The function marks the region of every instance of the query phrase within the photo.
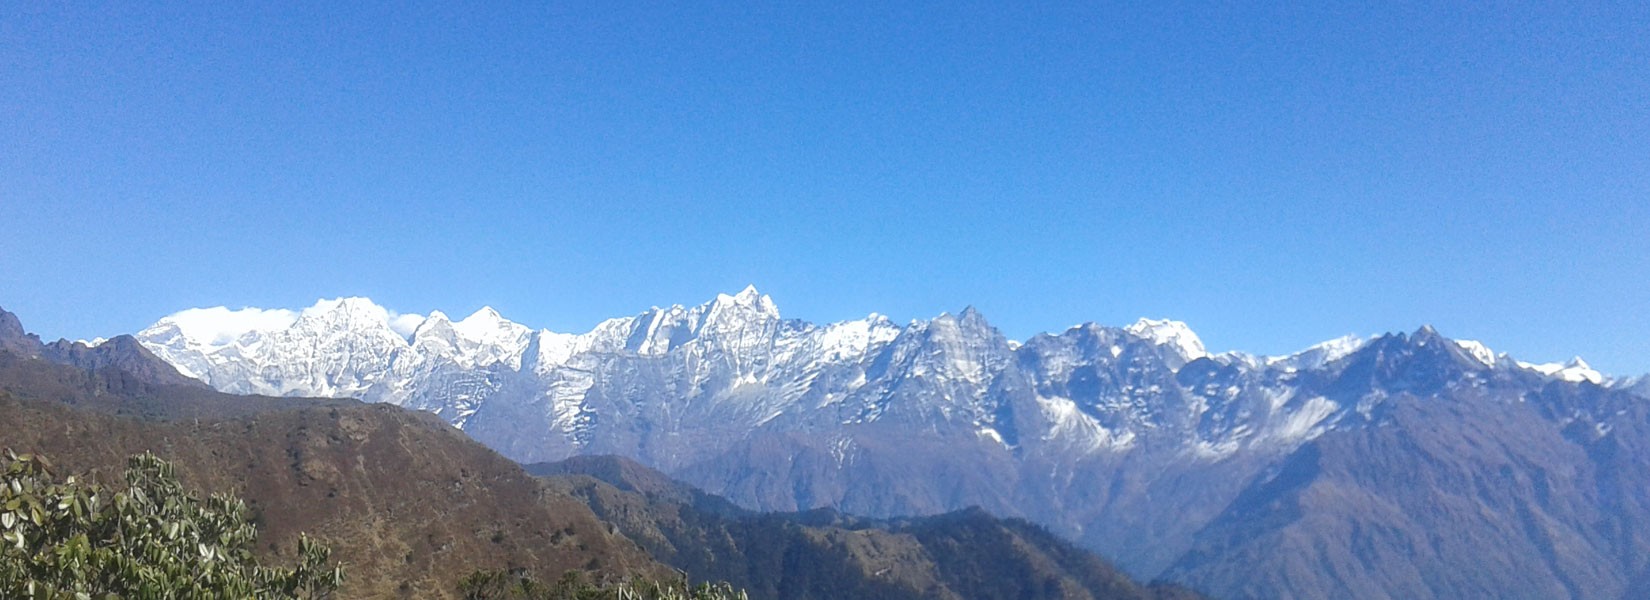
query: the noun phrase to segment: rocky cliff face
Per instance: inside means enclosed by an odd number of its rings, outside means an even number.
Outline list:
[[[0,309],[0,351],[5,351],[24,356],[31,356],[37,353],[41,344],[38,337],[27,333],[18,318],[12,313]]]
[[[17,357],[38,359],[91,371],[113,369],[144,382],[153,384],[204,387],[201,381],[183,375],[168,363],[159,359],[133,336],[123,335],[93,343],[59,340],[50,344],[43,344],[38,336],[26,332],[17,316],[0,308],[0,352],[7,352]]]
[[[1121,328],[1088,324],[1018,342],[1007,340],[974,309],[899,326],[881,317],[824,325],[782,319],[772,300],[751,289],[695,307],[657,308],[575,335],[529,330],[485,310],[454,324],[438,314],[409,320],[359,299],[329,301],[260,327],[204,327],[180,313],[137,335],[144,345],[182,370],[227,391],[359,397],[432,411],[495,449],[525,463],[593,453],[627,455],[748,507],[782,511],[826,506],[874,516],[936,513],[976,505],[1005,516],[1025,516],[1107,555],[1138,576],[1168,574],[1222,596],[1319,597],[1319,592],[1355,597],[1511,595],[1562,589],[1578,597],[1609,597],[1645,568],[1624,552],[1650,524],[1637,518],[1626,494],[1650,469],[1629,450],[1597,450],[1641,444],[1632,382],[1609,381],[1581,364],[1531,365],[1425,328],[1410,334],[1332,340],[1288,357],[1209,353],[1184,323],[1146,320]],[[1587,521],[1587,513],[1546,510],[1559,492],[1569,502],[1618,519],[1608,536],[1589,526],[1562,540],[1553,527]],[[1359,518],[1385,535],[1384,546],[1341,534]],[[1466,531],[1479,513],[1485,528],[1510,526],[1520,543]],[[1427,501],[1453,495],[1463,504],[1422,520]],[[1622,468],[1559,488],[1557,474],[1606,471],[1606,463]],[[1567,565],[1607,556],[1612,566],[1591,572]],[[1526,548],[1517,560],[1482,561],[1503,548]],[[1256,564],[1273,566],[1275,578],[1243,576]],[[1535,485],[1477,483],[1486,474]],[[1335,495],[1357,489],[1365,502],[1337,502]],[[1379,516],[1421,519],[1402,528]],[[1291,569],[1315,569],[1318,579],[1298,578]],[[1589,547],[1571,560],[1559,548]]]

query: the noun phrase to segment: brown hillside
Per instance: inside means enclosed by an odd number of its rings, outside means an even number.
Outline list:
[[[203,492],[230,491],[246,499],[260,527],[260,553],[290,559],[301,530],[326,541],[345,565],[347,579],[340,595],[347,598],[453,598],[456,581],[475,570],[523,568],[552,575],[571,569],[595,570],[610,575],[671,573],[627,539],[611,531],[581,502],[545,486],[514,464],[432,417],[391,406],[344,402],[234,397],[186,387],[153,385],[113,369],[90,371],[0,352],[0,447],[45,454],[65,473],[91,473],[98,480],[114,485],[127,456],[148,450],[174,462],[184,483]]]

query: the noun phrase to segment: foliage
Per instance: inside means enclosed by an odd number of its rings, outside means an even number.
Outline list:
[[[176,478],[171,464],[147,452],[130,458],[125,472],[126,488],[117,492],[72,476],[58,483],[44,457],[7,452],[0,484],[0,597],[36,600],[82,600],[122,598],[133,600],[185,600],[215,598],[274,598],[309,599],[329,597],[342,581],[341,567],[327,567],[331,550],[302,535],[299,541],[300,563],[293,569],[260,566],[249,551],[256,538],[256,527],[250,522],[244,501],[218,493],[202,502],[188,494]]]
[[[546,584],[526,574],[495,571],[477,571],[459,583],[460,597],[466,600],[748,600],[744,592],[735,590],[727,583],[690,586],[685,582],[671,583],[643,580],[634,580],[612,584],[600,584],[587,581],[579,572],[570,571],[554,584]]]

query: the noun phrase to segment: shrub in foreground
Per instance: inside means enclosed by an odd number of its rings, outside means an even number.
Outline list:
[[[327,566],[331,550],[302,535],[299,541],[299,564],[292,569],[260,565],[249,550],[257,537],[243,501],[218,493],[202,502],[189,494],[177,480],[171,464],[149,453],[130,457],[125,473],[126,489],[117,491],[72,477],[57,481],[44,457],[7,452],[0,468],[0,598],[39,600],[101,600],[112,597],[133,600],[182,600],[232,598],[316,599],[329,597],[342,581],[342,567]]]

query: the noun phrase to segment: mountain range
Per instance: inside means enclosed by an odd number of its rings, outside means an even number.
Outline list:
[[[575,334],[530,329],[486,308],[457,322],[441,314],[399,315],[358,297],[324,301],[304,310],[198,309],[177,313],[136,334],[136,341],[183,373],[226,393],[353,398],[428,411],[510,458],[527,464],[595,454],[627,456],[749,509],[791,511],[825,507],[867,517],[925,516],[977,505],[995,515],[1024,518],[1112,558],[1136,577],[1169,579],[1226,598],[1625,598],[1650,589],[1650,445],[1645,379],[1609,379],[1582,363],[1533,365],[1424,327],[1412,333],[1332,340],[1285,357],[1210,352],[1182,322],[1145,319],[1123,328],[1087,324],[1021,341],[1007,339],[974,309],[899,325],[880,315],[827,325],[784,319],[771,299],[749,288],[698,306],[655,308]]]
[[[1083,600],[1196,600],[1196,593],[1167,585],[1139,586],[1103,560],[1028,523],[997,518],[977,510],[889,523],[806,514],[752,513],[621,458],[601,456],[533,466],[534,475],[427,413],[348,399],[279,398],[222,394],[184,377],[125,335],[94,346],[69,342],[46,344],[24,331],[14,315],[0,311],[0,448],[46,455],[60,472],[106,483],[133,453],[152,452],[175,464],[184,484],[198,494],[227,491],[246,500],[261,533],[252,552],[277,561],[292,560],[301,531],[332,547],[346,574],[340,598],[462,598],[459,582],[472,573],[508,573],[554,578],[571,569],[605,581],[630,577],[733,580],[757,599],[860,598],[960,600],[1014,597]]]

